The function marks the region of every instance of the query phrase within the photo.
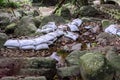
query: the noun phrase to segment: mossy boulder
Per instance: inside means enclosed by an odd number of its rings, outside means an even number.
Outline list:
[[[4,33],[0,33],[0,48],[2,48],[5,42],[8,38],[8,36]]]
[[[81,51],[77,50],[72,52],[66,57],[66,61],[67,60],[69,65],[79,65],[79,60],[80,56],[84,55],[86,52],[87,51]]]
[[[102,54],[98,53],[86,53],[86,54],[80,57],[80,61],[81,67],[80,68],[82,76],[83,79],[86,80],[112,80],[113,76],[113,70],[109,64],[108,63],[108,62]]]
[[[46,58],[40,57],[36,58],[35,57],[26,59],[25,60],[23,67],[24,68],[32,68],[36,69],[43,68],[55,68],[56,64],[56,61],[50,58]]]
[[[15,33],[15,35],[19,36],[23,36],[23,35],[27,36],[35,33],[37,29],[33,20],[33,17],[28,16],[24,16],[20,21],[17,26],[14,33]]]
[[[81,10],[78,10],[78,12],[80,15],[81,16],[85,16],[92,17],[96,15],[97,13],[98,15],[98,12],[94,7],[90,6],[83,6],[79,9]]]
[[[6,25],[7,26],[11,21],[11,15],[7,13],[2,13],[1,11],[0,16],[0,28],[4,29]]]
[[[106,56],[108,61],[110,62],[110,64],[115,70],[120,72],[120,55],[117,55],[117,52],[113,50],[112,50],[108,52]]]
[[[76,76],[80,74],[79,66],[69,66],[71,67],[66,67],[58,68],[57,71],[57,75],[62,78],[74,76]]]
[[[59,16],[53,14],[53,15],[48,16],[44,17],[41,21],[41,25],[38,27],[40,28],[45,25],[49,22],[55,22],[57,24],[64,24],[66,21],[63,17]]]
[[[59,9],[57,14],[61,16],[65,19],[70,20],[71,18],[71,13],[69,9],[65,7],[63,7]]]

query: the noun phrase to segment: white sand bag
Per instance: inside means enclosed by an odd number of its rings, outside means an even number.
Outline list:
[[[32,39],[35,41],[34,45],[38,45],[39,44],[49,42],[47,40],[41,37],[37,37],[39,38]]]
[[[43,29],[39,32],[46,33],[53,32],[55,30],[52,28],[45,28],[47,29]]]
[[[59,62],[61,58],[57,55],[57,52],[53,52],[51,56],[49,57],[53,59],[54,59]]]
[[[120,32],[117,32],[117,34],[120,38]]]
[[[71,24],[67,24],[67,25],[70,29],[72,31],[79,31],[78,27],[75,25]]]
[[[55,44],[53,43],[58,39],[56,38],[52,40],[47,42],[48,46],[49,45]]]
[[[70,23],[73,25],[75,25],[79,27],[82,23],[82,20],[78,18],[76,19],[75,19]]]
[[[35,50],[47,49],[49,49],[49,48],[48,44],[42,43],[44,44],[40,44],[35,47]]]
[[[117,28],[116,30],[117,24],[113,24],[111,25],[105,29],[105,32],[108,33],[113,34],[117,34]]]
[[[31,39],[27,39],[29,40],[25,39],[23,40],[19,40],[20,46],[25,46],[34,45],[35,43],[35,41]]]
[[[49,23],[45,25],[41,28],[44,29],[48,28],[57,29],[57,25],[56,27],[55,22],[47,22]]]
[[[41,37],[44,39],[48,41],[55,39],[57,37],[55,37],[51,35],[47,34],[48,35],[44,35],[44,37]]]
[[[66,25],[60,25],[59,24],[58,29],[63,30],[67,30],[68,26]]]
[[[9,39],[11,40],[7,40],[4,45],[4,46],[9,47],[19,47],[20,45],[19,40],[15,40]]]
[[[28,50],[35,49],[35,46],[31,45],[27,45],[29,46],[23,46],[19,48],[23,50]]]
[[[64,33],[62,30],[57,29],[54,33],[58,34],[57,35],[57,37],[59,37],[65,34]]]
[[[48,24],[44,25],[42,28],[41,32],[48,33],[56,30],[57,29],[57,25],[56,27],[55,22],[48,22]]]
[[[79,35],[75,33],[67,31],[68,32],[64,34],[64,36],[74,40],[75,41],[76,41]]]

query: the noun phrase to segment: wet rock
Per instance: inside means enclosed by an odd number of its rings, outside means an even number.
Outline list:
[[[4,33],[0,33],[0,48],[2,48],[5,42],[8,38],[8,36]]]
[[[80,12],[79,10],[81,16],[85,16],[92,17],[96,15],[97,13],[98,15],[98,11],[94,8],[91,6],[84,6],[80,8]]]
[[[14,33],[16,34],[14,35],[20,35],[18,36],[26,35],[30,35],[34,33],[35,33],[35,32],[37,29],[33,21],[33,18],[29,16],[24,16],[20,21],[17,26]]]
[[[62,78],[67,77],[76,76],[80,74],[79,66],[69,66],[71,67],[66,67],[58,68],[57,71],[58,76]]]
[[[80,57],[80,61],[81,67],[80,68],[82,76],[83,79],[86,80],[112,80],[113,78],[113,70],[110,65],[109,65],[107,61],[102,54],[98,53],[86,53],[86,54]]]
[[[38,28],[40,28],[49,22],[55,22],[57,24],[64,24],[66,22],[65,19],[59,16],[55,15],[52,15],[44,17],[41,21],[42,21],[40,27]]]

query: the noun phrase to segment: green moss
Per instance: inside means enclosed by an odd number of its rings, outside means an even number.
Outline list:
[[[42,19],[41,22],[40,28],[45,25],[49,22],[55,22],[57,24],[62,24],[66,23],[66,20],[60,16],[54,15],[49,15],[51,16],[47,16]]]
[[[81,71],[83,72],[81,72],[84,77],[90,80],[112,80],[113,71],[114,71],[108,63],[108,62],[101,53],[86,53],[86,54],[80,57]]]

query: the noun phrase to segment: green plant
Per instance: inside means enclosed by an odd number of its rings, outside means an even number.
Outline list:
[[[0,0],[0,7],[5,7],[18,8],[20,6],[17,2],[13,2],[8,0]]]

